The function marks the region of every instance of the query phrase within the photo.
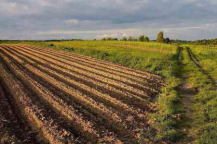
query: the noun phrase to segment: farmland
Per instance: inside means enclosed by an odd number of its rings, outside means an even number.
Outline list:
[[[0,134],[1,143],[11,142],[20,143],[114,143],[124,143],[128,144],[135,143],[214,143],[216,135],[217,106],[216,97],[217,93],[216,88],[216,75],[217,65],[216,56],[217,52],[215,47],[211,47],[191,45],[171,45],[155,43],[106,41],[65,41],[61,42],[25,42],[17,44],[0,44],[0,114],[2,131]]]
[[[14,131],[6,126],[5,132],[12,136],[15,142],[25,141],[38,143],[42,142],[59,143],[85,143],[89,142],[94,143],[98,142],[117,143],[125,142],[126,143],[134,143],[138,141],[139,131],[147,129],[147,114],[150,110],[150,99],[155,98],[160,88],[164,83],[161,76],[156,75],[143,71],[122,66],[80,55],[51,49],[45,49],[37,46],[25,45],[0,45],[1,89],[1,117],[6,123],[11,121],[17,126],[13,128],[21,131]],[[4,108],[8,109],[11,115],[5,114]],[[24,137],[28,134],[28,138]]]

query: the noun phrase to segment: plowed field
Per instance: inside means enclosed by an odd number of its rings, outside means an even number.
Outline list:
[[[50,143],[54,144],[77,143],[126,143],[124,144],[138,143],[140,131],[147,129],[147,114],[152,111],[149,106],[151,102],[159,92],[159,88],[164,85],[161,77],[150,73],[130,68],[85,56],[57,50],[28,45],[0,45],[0,123],[1,131],[0,133],[1,143],[5,143],[13,138],[16,143]]]

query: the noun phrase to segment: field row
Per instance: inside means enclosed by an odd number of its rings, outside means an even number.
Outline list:
[[[14,118],[27,120],[24,122],[20,122],[16,125],[21,126],[20,130],[26,130],[19,132],[24,135],[34,133],[27,138],[17,137],[18,141],[28,141],[34,143],[43,143],[47,142],[54,143],[111,143],[134,143],[138,142],[139,132],[147,128],[146,120],[149,109],[149,100],[156,96],[159,91],[159,87],[164,85],[161,77],[143,71],[127,68],[120,65],[115,65],[108,62],[102,61],[85,56],[49,49],[26,45],[0,45],[0,76],[3,81],[1,85],[1,89],[7,89],[2,92],[11,92],[7,96],[1,92],[1,98],[5,103],[5,107],[12,109],[12,115],[4,119],[13,119],[14,115],[21,113]],[[25,122],[28,129],[22,127]],[[0,116],[4,115],[0,110]],[[9,133],[16,136],[16,134]]]

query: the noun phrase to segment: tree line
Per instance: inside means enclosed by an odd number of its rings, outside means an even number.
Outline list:
[[[122,41],[137,41],[144,42],[148,42],[150,41],[148,36],[142,35],[141,34],[138,38],[134,38],[131,36],[128,37],[128,38],[125,36],[124,36],[119,40]],[[159,43],[165,43],[170,44],[171,42],[169,38],[164,38],[164,35],[162,31],[159,33],[158,33],[156,41]],[[109,37],[105,38],[105,37],[100,40],[105,41],[117,41],[120,39],[116,38]]]
[[[217,45],[217,38],[215,39],[211,39],[207,40],[207,39],[202,40],[198,40],[191,43],[198,45]]]

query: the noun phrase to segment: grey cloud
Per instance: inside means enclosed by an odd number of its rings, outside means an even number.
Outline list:
[[[147,35],[154,39],[160,30],[164,30],[166,36],[173,38],[192,39],[215,38],[215,33],[217,33],[217,29],[214,27],[211,28],[204,25],[215,25],[217,22],[216,16],[217,12],[216,8],[217,4],[216,0],[179,0],[181,1],[173,0],[92,0],[37,0],[39,1],[31,0],[0,0],[0,39],[40,39],[63,38],[78,38],[91,39],[98,38],[102,36],[115,36],[120,37],[124,35],[130,36],[128,35],[136,36],[143,34]],[[193,27],[199,27],[197,29]]]

